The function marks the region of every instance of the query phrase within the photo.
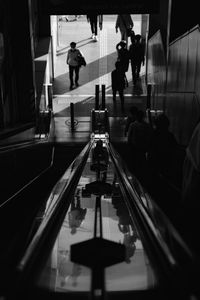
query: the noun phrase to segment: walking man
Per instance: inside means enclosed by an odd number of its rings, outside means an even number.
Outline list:
[[[79,60],[78,58],[83,55],[82,54],[80,50],[76,48],[76,44],[75,42],[71,42],[70,45],[70,49],[68,50],[66,63],[69,65],[69,73],[70,85],[70,89],[71,91],[74,87],[74,72],[75,74],[75,84],[77,88],[79,85],[78,81],[79,79],[79,73],[80,69]]]

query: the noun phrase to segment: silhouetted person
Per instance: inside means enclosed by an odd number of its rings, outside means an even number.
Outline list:
[[[98,41],[98,16],[97,14],[88,14],[87,17],[87,19],[90,24],[92,34],[92,38],[94,41]]]
[[[174,135],[169,131],[169,127],[170,123],[168,117],[163,113],[156,117],[154,121],[155,127],[153,131],[152,139],[150,145],[148,153],[148,161],[152,169],[154,169],[157,173],[161,174],[167,178],[173,183],[177,182],[181,180],[180,176],[181,176],[182,163],[181,160],[183,160],[181,151]]]
[[[121,65],[124,70],[124,72],[127,72],[129,67],[129,52],[126,47],[126,42],[124,41],[119,42],[116,46],[117,54],[118,54],[117,61],[120,61]]]
[[[121,15],[117,15],[116,24],[115,23],[116,33],[117,33],[119,28],[121,35],[121,40],[122,40],[126,41],[126,45],[128,45],[128,40],[127,29],[132,29],[134,25],[133,21],[130,14],[119,14]]]
[[[132,39],[132,42],[129,48],[129,56],[131,61],[132,75],[132,79],[134,84],[136,84],[136,82],[140,75],[141,65],[142,63],[144,66],[144,46],[141,42],[141,35],[137,34],[136,34],[134,39]]]
[[[74,85],[74,72],[75,74],[75,85],[77,86],[80,84],[78,83],[79,77],[79,73],[80,69],[79,60],[78,61],[79,56],[82,56],[82,54],[80,50],[76,48],[76,44],[75,42],[71,42],[70,45],[71,48],[68,50],[66,62],[69,66],[69,73],[70,85],[70,89],[73,89]]]
[[[132,166],[133,170],[138,177],[139,179],[143,179],[146,174],[147,167],[146,158],[146,154],[148,150],[152,134],[152,130],[150,126],[144,119],[144,113],[142,110],[138,110],[136,114],[136,121],[130,124],[128,132],[128,144],[130,147],[132,158]]]
[[[71,234],[75,234],[77,230],[78,227],[80,227],[85,217],[87,210],[86,208],[81,208],[80,197],[79,192],[80,192],[79,190],[73,199],[71,203],[71,208],[68,214],[69,220],[69,225],[71,229]]]
[[[129,114],[126,119],[125,127],[124,131],[124,135],[127,136],[128,131],[130,124],[134,122],[136,119],[136,114],[138,110],[139,109],[135,106],[131,106],[130,111],[129,109]]]
[[[111,73],[111,81],[113,97],[113,101],[116,102],[116,96],[118,90],[118,92],[120,97],[121,103],[121,109],[124,110],[124,90],[126,86],[126,79],[127,81],[123,67],[119,61],[118,60],[115,64],[115,71],[114,69]]]

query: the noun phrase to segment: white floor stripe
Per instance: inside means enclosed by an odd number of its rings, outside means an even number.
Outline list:
[[[71,98],[71,99],[75,98],[73,99],[78,98],[82,98],[93,97],[96,95],[94,94],[85,94],[69,95],[70,94],[62,95],[56,94],[55,93],[54,98]],[[127,97],[134,97],[134,95],[132,94],[125,94],[127,93],[123,94]],[[112,94],[106,94],[106,97],[112,97]]]

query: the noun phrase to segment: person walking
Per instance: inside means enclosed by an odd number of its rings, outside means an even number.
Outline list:
[[[120,61],[116,61],[115,65],[115,69],[111,72],[111,81],[113,97],[113,100],[115,103],[116,99],[116,95],[117,91],[119,92],[120,100],[121,100],[121,104],[122,112],[124,109],[124,89],[126,85],[126,78],[124,70],[122,65]]]
[[[117,16],[115,27],[116,31],[117,34],[119,28],[121,35],[121,40],[127,41],[126,42],[127,47],[128,45],[128,32],[131,31],[134,25],[133,21],[130,14],[121,14]]]
[[[141,42],[141,35],[137,34],[136,34],[134,39],[131,39],[131,44],[129,48],[129,55],[131,63],[132,75],[133,84],[136,84],[136,82],[140,75],[141,65],[142,63],[144,66],[144,46]]]
[[[92,34],[92,38],[94,41],[98,41],[98,25],[97,27],[98,19],[98,15],[96,14],[88,14],[87,17],[87,19],[90,24]]]
[[[75,42],[71,42],[70,45],[70,49],[68,50],[66,62],[69,66],[69,73],[70,85],[70,89],[71,91],[74,87],[74,73],[75,75],[75,84],[77,88],[79,85],[78,81],[79,79],[79,74],[80,68],[79,61],[79,57],[83,56],[80,50],[76,48],[76,44]]]

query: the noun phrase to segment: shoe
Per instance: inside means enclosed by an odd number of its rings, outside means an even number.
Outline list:
[[[96,36],[94,36],[94,41],[98,42],[96,41],[98,41],[98,37]]]
[[[75,87],[73,85],[70,85],[70,90],[71,90]]]
[[[95,37],[95,35],[93,33],[91,38],[94,39]]]
[[[79,83],[77,82],[75,84],[77,88],[79,85]]]

